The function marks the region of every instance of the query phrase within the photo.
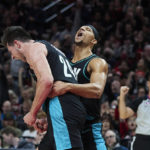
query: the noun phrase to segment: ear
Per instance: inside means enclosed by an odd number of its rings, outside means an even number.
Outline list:
[[[14,40],[14,46],[18,49],[22,48],[21,47],[21,45],[20,41],[16,40]]]
[[[97,44],[97,40],[95,39],[94,39],[90,42],[94,45]]]

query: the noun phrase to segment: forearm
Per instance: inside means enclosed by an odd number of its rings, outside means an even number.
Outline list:
[[[48,95],[51,89],[53,84],[52,83],[48,83],[43,81],[38,81],[37,83],[35,97],[32,104],[30,111],[32,114],[36,116],[37,113],[41,107]]]
[[[82,97],[89,98],[100,98],[102,94],[103,90],[101,86],[95,83],[79,84],[74,84],[68,83],[67,88],[69,89],[66,91],[73,93]]]
[[[121,94],[120,95],[119,108],[119,114],[121,119],[126,119],[127,117],[127,108],[125,102],[125,95]]]

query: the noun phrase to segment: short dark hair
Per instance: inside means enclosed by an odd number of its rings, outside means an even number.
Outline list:
[[[6,47],[7,47],[7,44],[11,46],[13,45],[14,40],[18,40],[24,42],[26,42],[32,39],[30,35],[23,27],[19,26],[11,26],[9,27],[8,27],[4,30],[3,35],[1,39],[2,44],[1,42],[1,44]]]
[[[1,135],[6,134],[7,135],[11,134],[15,137],[18,137],[18,135],[14,127],[10,126],[6,127],[1,130]]]
[[[98,43],[100,40],[100,36],[97,30],[94,26],[90,25],[86,25],[88,26],[92,29],[94,36]]]

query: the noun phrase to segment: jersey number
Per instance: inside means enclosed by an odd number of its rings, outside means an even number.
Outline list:
[[[75,76],[73,71],[68,61],[69,60],[64,59],[60,54],[59,57],[60,61],[64,66],[64,73],[65,77],[72,77],[72,74],[75,79]],[[68,72],[68,68],[70,72],[69,74]]]

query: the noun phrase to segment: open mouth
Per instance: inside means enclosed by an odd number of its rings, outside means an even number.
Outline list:
[[[80,37],[84,34],[80,32],[80,34],[79,32],[77,36]]]

